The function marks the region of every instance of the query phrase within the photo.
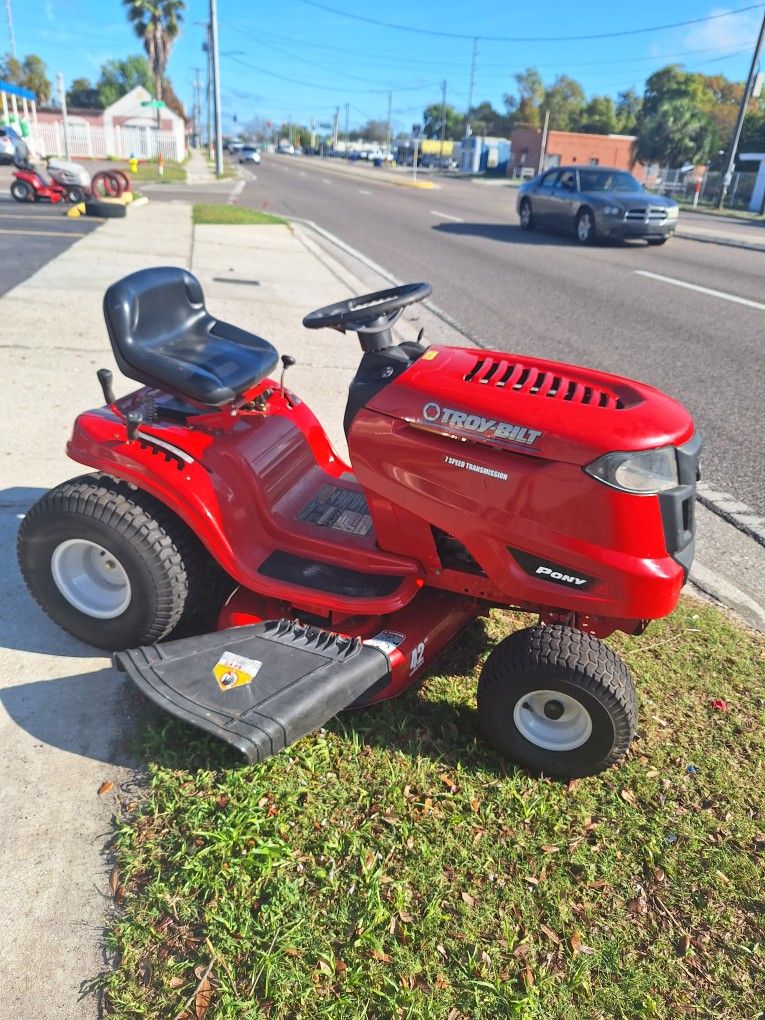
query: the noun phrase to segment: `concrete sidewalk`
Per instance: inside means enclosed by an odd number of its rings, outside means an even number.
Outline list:
[[[341,454],[346,452],[341,424],[347,387],[360,358],[356,338],[331,331],[308,332],[300,324],[305,312],[335,300],[388,285],[389,280],[345,250],[332,250],[307,228],[276,226],[192,227],[188,203],[162,203],[131,211],[126,219],[110,221],[0,299],[1,342],[6,398],[2,404],[0,468],[0,734],[4,753],[0,766],[0,853],[0,899],[4,912],[0,967],[4,980],[0,1018],[43,1017],[47,1020],[91,1020],[99,1009],[93,997],[78,999],[79,984],[103,969],[102,930],[110,910],[108,845],[117,795],[129,796],[137,766],[129,750],[134,731],[133,700],[106,657],[64,634],[43,615],[27,594],[16,566],[14,544],[20,518],[46,489],[85,470],[67,460],[63,449],[76,413],[102,401],[95,373],[100,366],[113,368],[118,395],[135,386],[116,372],[101,314],[102,292],[116,279],[138,268],[166,264],[190,267],[200,278],[213,313],[268,338],[298,361],[289,374],[290,387],[308,399]],[[413,306],[397,328],[401,337],[413,338],[421,327],[432,341],[465,343],[460,334],[425,307]],[[741,534],[714,517],[700,551],[723,540],[738,543]],[[731,553],[751,565],[750,540]],[[98,790],[104,781],[115,786],[99,797]]]

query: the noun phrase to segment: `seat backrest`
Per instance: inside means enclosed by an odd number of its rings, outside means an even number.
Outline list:
[[[206,310],[201,286],[198,280],[185,269],[173,267],[158,267],[134,273],[109,286],[104,298],[104,315],[115,356],[119,362],[123,359],[132,364],[141,361],[140,348],[162,346],[181,336],[198,331],[202,320],[210,318]]]

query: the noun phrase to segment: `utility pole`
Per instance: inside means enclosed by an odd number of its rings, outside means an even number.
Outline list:
[[[478,38],[475,38],[473,45],[470,80],[468,102],[468,107],[466,123],[465,136],[467,139],[472,133],[471,122],[472,106],[475,81],[476,66],[478,51]]]
[[[748,103],[754,86],[759,60],[765,37],[765,15],[764,13],[750,68],[730,146],[717,209],[722,209],[732,177],[739,142]]]
[[[339,107],[336,107],[333,122],[333,145],[332,143],[333,150],[337,150],[338,146],[339,115]]]
[[[388,92],[387,124],[386,131],[386,153],[391,151],[392,139],[392,92]]]
[[[441,84],[442,92],[442,112],[441,135],[441,139],[440,154],[443,159],[444,152],[446,127],[446,105],[447,85],[447,81],[443,80]]]
[[[5,0],[5,9],[8,26],[9,43],[11,55],[15,58],[17,56],[13,21],[11,5],[11,0]]]
[[[200,144],[201,131],[200,129],[201,111],[200,95],[201,87],[200,74],[201,68],[193,68],[195,75],[193,83],[194,94],[193,111],[192,115],[194,124],[195,147],[199,148]]]
[[[316,147],[316,138],[317,118],[314,114],[311,119],[311,148],[313,151]]]
[[[349,150],[349,105],[347,102],[345,105],[345,135],[346,155]]]
[[[212,46],[213,97],[214,101],[215,135],[215,162],[216,176],[220,177],[223,171],[222,138],[220,81],[219,70],[218,35],[217,8],[217,0],[210,0],[210,21],[211,29],[210,34]]]
[[[545,112],[541,141],[540,152],[540,162],[536,173],[540,173],[545,169],[546,151],[548,134],[549,120],[549,108]]]
[[[64,153],[67,160],[69,160],[70,156],[68,129],[68,118],[66,98],[63,73],[59,71],[56,75],[56,83],[62,112],[64,143]]]

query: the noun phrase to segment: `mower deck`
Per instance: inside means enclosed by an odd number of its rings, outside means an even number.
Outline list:
[[[384,651],[353,638],[287,620],[274,620],[117,653],[113,661],[160,708],[236,747],[251,762],[262,761],[317,728],[390,677],[390,661]]]

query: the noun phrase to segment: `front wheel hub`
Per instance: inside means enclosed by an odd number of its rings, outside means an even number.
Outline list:
[[[70,539],[59,544],[53,552],[51,559],[51,573],[58,590],[74,608],[95,619],[113,619],[120,615],[128,608],[131,598],[131,584],[125,569],[116,557],[101,545],[86,539]]]
[[[564,752],[573,750],[585,744],[592,734],[592,720],[590,714],[582,703],[570,696],[559,691],[545,690],[534,690],[520,697],[514,706],[513,719],[518,730],[525,739],[536,746],[549,751]]]

